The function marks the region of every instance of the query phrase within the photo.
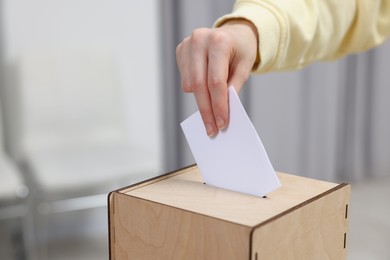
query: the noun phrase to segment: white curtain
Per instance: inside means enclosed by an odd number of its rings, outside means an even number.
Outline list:
[[[366,53],[350,56],[335,62],[322,62],[307,67],[299,71],[252,76],[241,94],[242,100],[268,152],[275,169],[277,170],[315,178],[333,181],[348,181],[377,176],[390,175],[390,41],[386,44]],[[214,20],[231,9],[234,1],[188,1],[166,1],[162,3],[164,20],[170,14],[170,24],[163,20],[162,29],[165,39],[164,46],[165,54],[170,48],[172,56],[166,55],[163,66],[165,79],[165,99],[170,99],[164,106],[166,121],[165,131],[166,149],[166,168],[172,170],[192,163],[193,159],[178,124],[197,109],[192,95],[180,93],[180,77],[177,70],[173,51],[177,43],[197,27],[211,26]],[[164,34],[172,29],[174,34]]]
[[[375,176],[390,175],[390,85],[389,81],[390,63],[390,42],[386,44],[366,53],[350,56],[336,62],[318,63],[299,71],[287,73],[277,73],[253,77],[251,89],[251,117],[264,143],[276,169],[307,176],[329,180],[353,180]]]

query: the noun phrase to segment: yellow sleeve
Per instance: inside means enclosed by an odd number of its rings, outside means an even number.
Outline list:
[[[335,59],[347,54],[366,50],[383,43],[390,34],[390,0],[265,0],[237,0],[232,13],[224,16],[217,20],[215,24],[216,28],[231,19],[242,18],[250,21],[257,27],[259,38],[260,65],[252,71],[256,73],[261,73],[273,71],[297,69],[318,60],[328,60]]]

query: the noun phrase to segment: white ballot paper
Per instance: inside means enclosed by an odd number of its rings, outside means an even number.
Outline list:
[[[234,88],[229,86],[229,124],[227,128],[219,132],[216,136],[212,137],[207,136],[199,111],[195,113],[180,124],[182,128],[190,147],[194,157],[206,184],[230,190],[257,196],[263,196],[281,186],[280,182],[274,170],[263,145],[253,125],[245,111]]]

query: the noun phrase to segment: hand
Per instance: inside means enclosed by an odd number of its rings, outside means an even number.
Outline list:
[[[182,91],[195,94],[196,101],[208,136],[213,136],[228,125],[229,112],[228,103],[228,86],[234,86],[238,93],[247,80],[250,72],[256,60],[258,42],[257,31],[253,24],[243,19],[229,21],[219,28],[210,29],[206,28],[197,29],[193,31],[192,35],[184,39],[176,48],[176,54],[177,62],[182,79]]]

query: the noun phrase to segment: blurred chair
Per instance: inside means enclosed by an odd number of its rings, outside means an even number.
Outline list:
[[[125,124],[123,103],[117,68],[113,58],[110,54],[101,52],[41,51],[24,55],[16,67],[17,89],[14,96],[16,117],[15,122],[17,129],[11,149],[14,156],[27,173],[26,177],[31,186],[31,192],[35,209],[35,221],[37,240],[43,242],[38,259],[45,259],[47,241],[46,218],[49,214],[105,206],[107,193],[111,190],[156,175],[158,164],[149,160],[152,151],[147,151],[131,142]]]
[[[0,249],[0,252],[3,251],[0,257],[6,257],[2,254],[6,253],[8,257],[15,257],[11,259],[24,259],[29,256],[29,250],[26,248],[32,248],[32,234],[33,230],[28,218],[27,219],[28,207],[25,197],[28,195],[28,189],[18,171],[6,155],[0,151],[0,224],[3,227],[1,232],[7,231],[1,235],[2,239],[6,239],[9,244],[8,246],[2,240],[1,248],[6,249],[7,253]]]
[[[28,188],[24,183],[23,179],[19,173],[9,159],[4,153],[0,151],[0,216],[0,220],[10,219],[13,218],[23,216],[26,214],[27,210],[26,205],[20,200],[24,198],[28,195]]]
[[[32,226],[28,225],[31,224],[27,218],[28,208],[27,202],[25,198],[28,196],[29,191],[22,177],[22,176],[13,163],[5,153],[3,149],[3,142],[1,111],[0,112],[0,219],[1,223],[4,227],[2,235],[3,240],[5,237],[4,230],[8,231],[10,247],[3,242],[1,246],[3,249],[7,248],[9,252],[8,257],[12,256],[16,259],[26,258],[28,255],[26,248],[30,246],[32,231]],[[0,255],[0,258],[5,257],[4,255]]]

